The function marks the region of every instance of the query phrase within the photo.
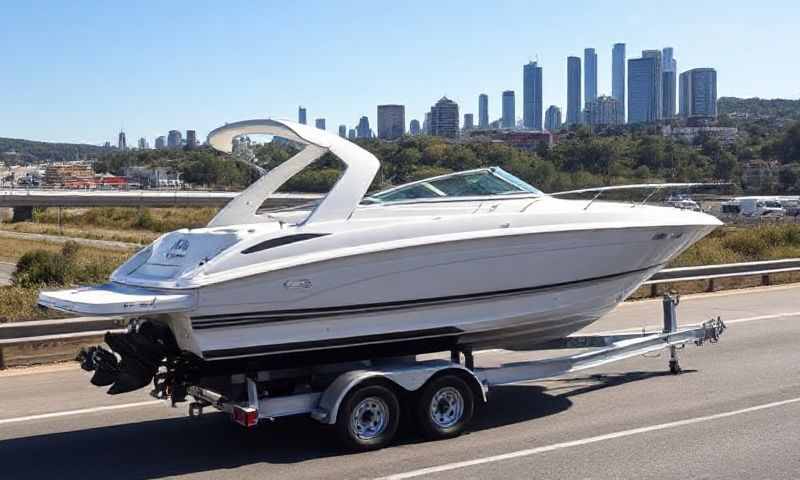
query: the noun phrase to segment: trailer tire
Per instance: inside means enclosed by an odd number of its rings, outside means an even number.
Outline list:
[[[445,375],[431,379],[424,387],[418,397],[416,407],[416,418],[421,433],[427,438],[433,440],[456,437],[464,432],[474,413],[475,405],[475,398],[472,389],[463,379],[455,375]]]
[[[357,451],[365,451],[381,449],[388,445],[393,439],[398,428],[400,417],[400,406],[397,396],[391,389],[381,385],[372,384],[353,388],[341,403],[337,416],[336,427],[337,432],[347,449]]]

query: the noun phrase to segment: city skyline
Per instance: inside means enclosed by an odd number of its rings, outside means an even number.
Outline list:
[[[628,59],[645,49],[672,46],[680,62],[678,74],[693,68],[713,66],[720,76],[719,96],[798,98],[800,92],[794,79],[800,74],[800,66],[779,60],[790,56],[797,34],[793,29],[800,15],[787,1],[757,8],[718,2],[700,4],[683,2],[692,9],[692,22],[687,21],[680,1],[670,10],[632,4],[612,9],[590,3],[553,9],[533,26],[522,20],[538,9],[519,1],[496,6],[479,5],[468,15],[447,4],[430,6],[426,14],[438,28],[428,33],[425,22],[401,9],[391,9],[392,21],[376,13],[358,11],[351,21],[336,24],[345,14],[329,4],[303,8],[292,6],[283,11],[281,25],[270,25],[270,43],[277,50],[248,56],[233,55],[235,45],[247,41],[270,8],[240,4],[255,12],[232,33],[227,22],[213,22],[216,7],[196,10],[178,2],[165,6],[147,26],[132,22],[106,22],[123,7],[114,5],[57,6],[45,13],[25,4],[6,7],[8,24],[0,34],[0,41],[14,53],[7,58],[6,75],[0,79],[0,100],[5,114],[0,119],[0,136],[19,138],[101,144],[113,138],[115,125],[123,123],[130,138],[155,138],[172,128],[192,125],[202,140],[207,132],[229,121],[267,117],[297,119],[297,105],[305,105],[311,118],[327,118],[331,125],[350,124],[366,113],[376,125],[375,106],[390,101],[405,105],[407,118],[422,119],[431,102],[445,94],[468,111],[476,111],[477,94],[486,92],[490,97],[488,115],[490,123],[500,117],[500,92],[514,89],[517,113],[522,112],[522,81],[518,67],[535,58],[543,70],[543,105],[556,105],[566,111],[566,56],[581,56],[585,48],[595,48],[598,55],[598,94],[611,94],[611,47],[616,42],[627,43]],[[361,36],[387,35],[387,41],[415,36],[424,44],[435,36],[468,28],[473,34],[465,45],[449,46],[436,43],[422,55],[400,40],[388,56],[383,42],[365,46],[358,56],[341,56],[342,46]],[[494,36],[499,20],[510,36],[501,56],[485,39]],[[168,59],[159,53],[172,37],[189,46],[187,54]],[[61,38],[58,45],[31,38],[30,32],[43,23]],[[579,33],[553,45],[545,41],[569,22]],[[298,39],[293,30],[308,19],[322,24],[306,39]],[[123,16],[150,13],[155,5],[144,2],[130,7]],[[743,69],[739,51],[753,52]],[[695,28],[700,24],[713,26],[713,33]],[[753,35],[738,34],[745,25]],[[643,21],[647,18],[660,18],[654,25]],[[763,75],[781,69],[782,75]],[[357,24],[358,36],[350,33]],[[777,35],[786,41],[772,42]],[[294,59],[302,52],[303,62]]]

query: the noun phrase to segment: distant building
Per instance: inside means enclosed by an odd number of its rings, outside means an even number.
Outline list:
[[[551,146],[556,142],[557,136],[547,131],[534,131],[522,129],[474,129],[465,134],[467,142],[488,142],[507,144],[526,151],[534,151],[543,145]]]
[[[356,131],[354,128],[350,128],[348,132],[348,139],[353,140],[357,138],[356,135]]]
[[[43,179],[45,185],[52,186],[61,186],[79,188],[89,187],[94,185],[94,172],[91,164],[80,162],[71,162],[69,163],[51,163],[46,166]]]
[[[626,100],[625,80],[626,76],[625,68],[626,62],[626,45],[623,43],[617,43],[613,45],[612,54],[612,96],[618,101],[618,116],[619,114],[618,124],[625,124],[626,110],[625,104]]]
[[[488,103],[489,99],[487,94],[480,94],[478,98],[479,106],[478,105],[479,117],[478,124],[479,128],[487,128],[489,123],[488,108]]]
[[[552,104],[547,110],[545,114],[545,129],[551,132],[559,130],[561,128],[562,120],[562,116],[560,108]]]
[[[628,115],[628,123],[637,123],[654,122],[659,120],[662,103],[660,93],[660,59],[652,56],[628,60],[628,97],[627,101]]]
[[[324,130],[326,129],[326,119],[324,118],[319,118],[315,119],[315,127],[319,129]]]
[[[193,149],[197,146],[196,131],[194,130],[187,130],[186,133],[186,147],[189,149]]]
[[[525,129],[542,130],[542,115],[543,111],[542,90],[542,69],[537,62],[530,62],[523,66],[523,125]]]
[[[515,128],[515,94],[513,90],[507,90],[502,93],[502,128]]]
[[[597,55],[594,48],[586,48],[584,51],[584,99],[586,106],[597,98]]]
[[[166,147],[166,137],[164,136],[160,136],[155,139],[155,144],[154,144],[156,149],[165,149]]]
[[[618,103],[616,99],[612,97],[603,95],[586,104],[585,119],[585,123],[594,126],[604,126],[617,124],[619,120]]]
[[[582,107],[581,98],[581,59],[578,57],[571,56],[567,58],[567,104],[566,123],[571,125],[580,123],[581,119],[581,111]]]
[[[298,122],[301,124],[307,124],[306,108],[302,106],[298,106]]]
[[[420,135],[421,131],[421,129],[419,121],[415,119],[412,119],[410,123],[409,131],[410,135],[415,136]]]
[[[705,136],[715,138],[725,145],[730,145],[735,143],[738,138],[739,133],[738,128],[732,127],[715,127],[711,126],[689,127],[679,127],[673,128],[667,125],[662,128],[662,135],[668,137],[688,143],[693,143],[698,140],[701,136]]]
[[[436,136],[450,138],[454,138],[458,137],[459,131],[459,111],[458,104],[446,97],[442,97],[431,109],[430,114],[430,134]]]
[[[717,72],[712,68],[696,68],[682,73],[680,76],[680,115],[685,118],[696,121],[699,120],[713,120],[717,118]]]
[[[474,117],[472,113],[465,113],[464,115],[463,128],[464,131],[470,130],[474,128]]]
[[[662,98],[663,102],[662,109],[662,118],[669,119],[675,117],[676,113],[677,87],[677,63],[674,57],[674,51],[672,47],[667,47],[662,50]]]
[[[656,107],[657,113],[657,120],[660,120],[664,118],[663,113],[663,67],[662,50],[642,50],[642,58],[652,58],[656,59],[656,68],[657,70],[655,75],[656,87],[656,99],[657,103]]]
[[[346,125],[339,125],[338,129],[338,133],[340,137],[345,138],[347,137],[347,129]]]
[[[399,138],[405,134],[405,107],[402,105],[378,105],[377,109],[378,123],[378,139],[392,140]]]
[[[182,145],[182,136],[180,131],[174,130],[169,130],[167,138],[167,147],[171,149],[179,149]]]
[[[126,134],[122,131],[120,131],[118,135],[118,148],[121,152],[127,150]]]
[[[144,187],[160,188],[169,187],[179,187],[184,184],[178,172],[169,168],[165,167],[131,166],[125,168],[124,173],[125,178],[130,182],[137,183]]]
[[[356,129],[357,138],[371,138],[371,130],[369,125],[369,121],[367,116],[362,116],[360,119]]]
[[[426,112],[424,118],[422,126],[422,130],[425,135],[430,135],[431,133],[430,127],[431,119],[431,114],[430,112]]]
[[[140,137],[138,141],[138,149],[140,150],[144,150],[149,149],[149,146],[147,141],[144,137]]]

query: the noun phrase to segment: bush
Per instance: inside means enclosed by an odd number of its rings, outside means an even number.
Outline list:
[[[18,262],[15,271],[12,276],[12,283],[16,286],[25,287],[66,285],[70,279],[71,263],[63,254],[51,252],[43,250],[34,250],[23,255]]]

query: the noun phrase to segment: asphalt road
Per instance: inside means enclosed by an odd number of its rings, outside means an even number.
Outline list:
[[[409,430],[402,434],[397,445],[375,453],[347,454],[339,450],[333,432],[304,417],[285,419],[248,431],[231,423],[223,414],[210,414],[196,420],[185,417],[185,407],[172,409],[148,398],[143,391],[113,398],[88,384],[86,375],[72,365],[0,372],[0,478],[110,478],[119,479],[184,478],[230,479],[269,478],[556,478],[560,479],[665,478],[721,478],[796,479],[800,473],[800,285],[684,297],[678,311],[682,324],[699,322],[720,314],[730,326],[719,344],[697,348],[691,345],[681,352],[682,376],[666,374],[667,358],[635,358],[556,380],[492,389],[489,406],[479,414],[470,432],[459,438],[437,442],[423,442]],[[659,300],[627,303],[589,329],[593,332],[658,326],[662,314]],[[521,358],[525,354],[490,351],[478,354],[477,364],[489,365]]]
[[[16,264],[8,262],[0,262],[0,286],[10,285],[11,281],[11,277],[16,268]]]

